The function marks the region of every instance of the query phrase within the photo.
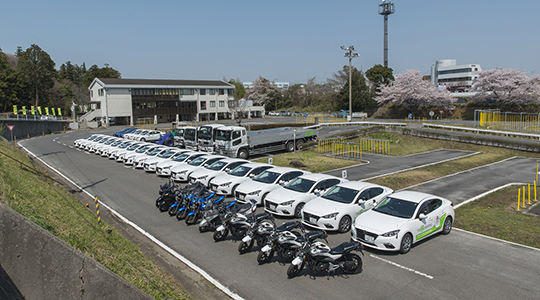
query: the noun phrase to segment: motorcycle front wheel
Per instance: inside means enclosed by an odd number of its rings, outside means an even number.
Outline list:
[[[188,212],[187,213],[187,209],[183,209],[185,210],[179,210],[176,216],[177,220],[181,220],[185,218],[186,217]]]
[[[175,216],[177,214],[178,210],[178,205],[175,206],[169,209],[168,214],[171,216]]]
[[[363,264],[362,260],[358,255],[354,254],[348,254],[345,258],[345,260],[342,266],[343,271],[347,274],[354,274],[358,272],[362,269]]]
[[[292,264],[288,267],[287,272],[288,278],[293,278],[297,276],[302,270],[304,266],[304,262],[303,261],[300,265],[296,265]]]
[[[244,254],[250,251],[252,248],[254,244],[254,240],[252,238],[248,243],[241,241],[238,247],[238,250],[240,254]]]
[[[221,241],[225,239],[228,235],[228,231],[227,229],[223,231],[215,231],[213,235],[214,242],[215,241]]]
[[[160,212],[164,212],[168,210],[169,208],[169,207],[165,201],[161,201],[159,205],[159,208]]]
[[[197,219],[197,214],[193,214],[188,216],[187,216],[185,220],[185,223],[188,225],[192,225],[196,223]]]
[[[273,258],[274,254],[274,250],[272,249],[268,255],[266,252],[260,251],[257,257],[257,260],[259,264],[262,264],[267,263]]]

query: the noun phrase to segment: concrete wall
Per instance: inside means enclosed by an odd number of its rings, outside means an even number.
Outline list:
[[[91,258],[87,257],[56,237],[0,202],[0,265],[20,293],[28,300],[35,299],[153,299]]]
[[[2,134],[8,141],[11,141],[11,133],[7,127],[7,125],[14,125],[13,134],[14,138],[18,139],[22,139],[27,137],[27,135],[34,136],[42,135],[43,133],[48,134],[55,132],[59,132],[69,128],[69,123],[66,121],[41,121],[19,120],[0,120],[0,124],[6,125],[6,127]]]

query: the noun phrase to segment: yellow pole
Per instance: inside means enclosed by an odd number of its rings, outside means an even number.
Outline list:
[[[536,181],[534,181],[534,201],[537,201],[537,196],[536,185]]]
[[[517,207],[517,211],[521,210],[520,209],[520,195],[521,189],[522,188],[518,189],[518,196]]]
[[[539,169],[538,171],[539,165],[539,164],[537,161],[536,168],[536,181],[538,181],[538,173]]]
[[[528,187],[528,204],[531,204],[531,187],[529,182]]]
[[[523,186],[523,192],[522,203],[522,207],[525,207],[525,186]]]

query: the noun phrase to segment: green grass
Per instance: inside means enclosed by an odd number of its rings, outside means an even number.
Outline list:
[[[454,226],[466,230],[513,242],[533,247],[540,248],[540,217],[531,215],[524,213],[527,209],[522,208],[517,212],[517,196],[519,187],[515,186],[497,191],[473,202],[464,205],[456,209],[456,218]]]
[[[113,228],[102,222],[102,228],[99,227],[95,214],[86,208],[63,187],[33,170],[22,165],[5,156],[0,153],[0,200],[29,219],[88,256],[93,258],[115,273],[119,275],[156,299],[189,299],[191,298],[173,278],[142,253],[141,249],[123,237]],[[33,165],[24,154],[7,142],[0,140],[0,151],[23,162],[28,165]]]

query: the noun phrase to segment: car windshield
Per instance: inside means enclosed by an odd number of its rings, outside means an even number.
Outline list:
[[[224,168],[227,163],[222,161],[217,161],[206,168],[210,170],[218,171]]]
[[[334,186],[327,192],[322,196],[322,198],[338,202],[347,204],[352,203],[355,198],[359,192],[360,191],[356,190],[339,186]]]
[[[146,151],[151,147],[149,146],[144,146],[135,151],[137,153],[142,153]]]
[[[109,145],[113,143],[115,140],[113,139],[109,140],[105,143],[105,145]]]
[[[118,148],[123,149],[124,149],[131,145],[131,143],[127,142],[126,142],[122,143],[122,144],[118,146]]]
[[[199,166],[200,165],[208,159],[200,157],[196,159],[190,162],[189,161],[189,165],[195,166]]]
[[[117,140],[119,141],[114,141],[116,142],[112,143],[112,146],[116,146],[124,142],[120,140]]]
[[[159,155],[158,157],[163,158],[169,158],[173,156],[173,155],[177,153],[172,151],[168,151],[164,153]]]
[[[171,160],[178,162],[182,162],[191,155],[188,154],[182,154],[177,156],[173,159]]]
[[[212,128],[210,127],[206,127],[202,126],[198,131],[197,135],[199,139],[211,140]]]
[[[263,183],[273,183],[277,180],[276,179],[282,174],[274,172],[270,171],[266,171],[261,173],[252,179],[255,181]]]
[[[376,206],[373,210],[381,213],[401,218],[409,219],[413,216],[416,209],[418,203],[391,197],[387,197]]]
[[[154,156],[161,152],[162,151],[164,150],[160,148],[156,148],[152,150],[149,151],[151,152],[146,153],[150,156]]]
[[[215,139],[217,140],[228,141],[231,139],[231,130],[217,130],[216,137]]]
[[[134,144],[130,146],[128,146],[130,147],[126,149],[128,150],[134,150],[138,148],[139,146],[140,148],[140,144]]]
[[[241,165],[229,171],[228,174],[231,175],[241,177],[245,176],[251,169],[250,167],[246,167]]]
[[[315,181],[309,180],[302,178],[297,178],[292,181],[283,187],[290,190],[304,193],[308,192],[315,183]]]

